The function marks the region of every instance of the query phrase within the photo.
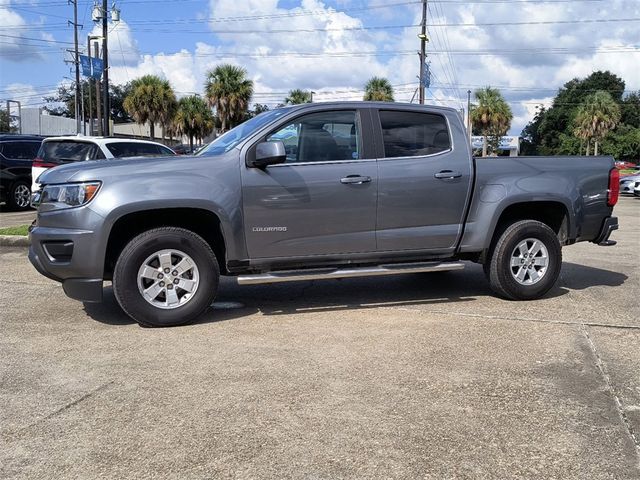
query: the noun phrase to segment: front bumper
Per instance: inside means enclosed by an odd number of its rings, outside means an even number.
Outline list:
[[[619,228],[618,221],[617,217],[607,217],[604,221],[599,234],[597,238],[592,242],[602,246],[611,246],[616,245],[617,241],[609,240],[611,233]]]
[[[88,209],[71,209],[67,212],[63,211],[39,212],[37,221],[30,227],[29,237],[31,242],[28,256],[29,260],[39,273],[49,278],[62,283],[65,294],[71,298],[87,302],[100,302],[102,299],[105,241],[97,232],[103,219]],[[79,228],[82,224],[92,229]],[[58,225],[65,225],[59,229]]]

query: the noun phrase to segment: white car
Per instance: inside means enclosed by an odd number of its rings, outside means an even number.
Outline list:
[[[80,161],[145,156],[176,156],[175,152],[166,146],[156,142],[124,138],[102,137],[66,136],[62,137],[52,137],[44,139],[37,154],[37,158],[33,161],[31,170],[32,178],[31,193],[37,192],[41,186],[37,183],[38,177],[47,169],[63,164]]]
[[[620,193],[633,194],[635,186],[640,182],[640,174],[633,175],[629,175],[620,177]]]

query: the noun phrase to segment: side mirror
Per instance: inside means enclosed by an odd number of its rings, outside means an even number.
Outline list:
[[[285,163],[286,159],[286,153],[284,144],[280,141],[273,141],[271,142],[262,142],[257,145],[256,149],[255,160],[247,160],[247,166],[255,168],[265,168],[270,165]]]

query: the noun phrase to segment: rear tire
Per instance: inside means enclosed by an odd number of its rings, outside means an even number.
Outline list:
[[[510,225],[500,236],[491,249],[484,270],[493,291],[504,298],[512,300],[531,300],[544,296],[555,284],[561,271],[562,257],[561,245],[555,232],[547,225],[538,221],[530,220],[523,220]]]
[[[30,207],[30,199],[31,195],[30,184],[24,180],[15,181],[8,192],[7,201],[7,205],[10,210],[19,211],[28,210]]]
[[[208,309],[216,295],[220,277],[218,262],[211,248],[200,236],[186,229],[171,227],[163,227],[150,230],[139,235],[129,242],[122,251],[117,261],[113,277],[113,289],[116,298],[123,311],[142,326],[153,327],[164,327],[188,324]]]

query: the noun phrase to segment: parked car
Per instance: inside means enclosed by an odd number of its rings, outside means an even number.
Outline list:
[[[458,110],[434,106],[364,102],[299,104],[262,113],[220,136],[198,155],[167,162],[163,159],[96,162],[61,166],[43,174],[36,225],[31,230],[29,259],[40,273],[62,283],[66,295],[86,302],[102,301],[103,281],[112,280],[115,297],[125,312],[143,326],[167,326],[188,323],[208,308],[214,300],[221,275],[234,276],[241,285],[463,269],[465,260],[482,263],[491,288],[502,297],[518,301],[541,298],[555,285],[562,266],[562,246],[587,241],[607,247],[616,243],[608,238],[619,225],[612,213],[618,198],[619,174],[611,157],[580,157],[578,170],[575,157],[472,158],[466,131]],[[296,149],[287,154],[280,132],[296,130]]]
[[[109,137],[98,137],[66,136],[46,138],[42,143],[32,167],[32,180],[31,191],[36,192],[39,188],[37,181],[38,177],[47,169],[63,164],[81,161],[133,157],[141,157],[174,156],[175,152],[166,146],[156,142],[132,139]]]
[[[621,169],[627,170],[628,169],[634,169],[638,166],[636,164],[631,162],[625,161],[616,161],[615,164],[616,168]]]
[[[5,202],[8,209],[17,210],[25,210],[30,208],[30,190],[32,181],[31,174],[32,163],[40,147],[43,137],[27,135],[0,135],[0,201]]]
[[[620,192],[627,194],[632,194],[636,183],[640,181],[640,174],[634,174],[632,175],[622,176],[620,179]]]
[[[640,197],[640,181],[639,181],[635,183],[635,186],[633,192],[634,196],[639,197]]]

